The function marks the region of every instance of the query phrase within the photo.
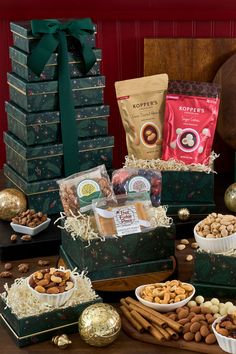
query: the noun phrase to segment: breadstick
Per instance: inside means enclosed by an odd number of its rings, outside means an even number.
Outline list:
[[[128,309],[124,306],[121,306],[120,308],[123,314],[126,318],[138,332],[142,333],[144,330],[140,323],[135,320],[132,316]]]
[[[169,318],[150,308],[131,298],[132,297],[127,297],[125,301],[129,303],[127,304],[131,304],[131,303],[135,305],[149,313],[161,319],[166,323],[169,324],[167,325],[176,331],[181,333],[183,326],[177,322],[172,320]]]
[[[153,326],[151,326],[149,330],[150,333],[159,341],[165,340],[164,339],[164,338],[160,331],[156,328]]]
[[[152,326],[156,328],[164,337],[166,340],[170,340],[171,338],[171,336],[166,330],[159,326],[154,323],[152,323]]]
[[[151,328],[151,324],[147,321],[138,313],[134,310],[133,310],[130,312],[132,316],[144,329],[149,330]]]
[[[167,327],[167,324],[162,320],[152,314],[149,313],[143,309],[131,303],[130,302],[129,307],[132,310],[134,310],[139,313],[145,318],[158,325],[164,328],[165,327]]]

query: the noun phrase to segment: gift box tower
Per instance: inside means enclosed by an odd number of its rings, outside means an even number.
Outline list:
[[[89,19],[81,19],[62,23],[56,20],[40,20],[16,23],[11,23],[14,47],[10,47],[10,56],[12,67],[12,72],[8,74],[10,101],[5,103],[8,120],[8,131],[4,135],[4,140],[6,147],[6,163],[4,167],[4,173],[10,186],[21,189],[27,197],[29,207],[37,210],[39,206],[42,211],[50,214],[57,213],[62,210],[59,196],[57,180],[76,172],[85,170],[104,163],[109,171],[112,167],[112,150],[114,143],[114,137],[108,135],[108,128],[109,106],[104,104],[103,92],[105,85],[105,77],[101,75],[100,68],[102,53],[100,49],[96,49],[96,28]],[[42,67],[43,55],[36,54],[35,49],[40,50],[45,44],[45,40],[50,40],[46,45],[46,51],[51,44],[52,50]],[[34,70],[35,63],[39,66],[40,74]],[[33,21],[37,29],[37,33],[32,32]],[[35,62],[30,64],[32,56],[37,56]],[[74,147],[72,142],[74,138]]]

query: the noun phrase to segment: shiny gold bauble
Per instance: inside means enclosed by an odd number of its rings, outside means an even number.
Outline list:
[[[226,190],[224,196],[224,201],[227,208],[231,211],[236,212],[236,183],[232,183]]]
[[[0,192],[0,219],[3,220],[9,221],[14,217],[27,209],[27,203],[26,196],[19,190],[12,188],[7,188],[1,191]]]
[[[178,216],[180,220],[185,221],[189,219],[190,215],[190,211],[186,208],[182,208],[178,210]]]
[[[106,346],[113,342],[118,336],[120,332],[121,328],[121,320],[119,315],[116,309],[112,305],[101,303],[91,305],[84,310],[81,315],[79,319],[79,332],[82,339],[89,344],[93,346],[101,347]]]

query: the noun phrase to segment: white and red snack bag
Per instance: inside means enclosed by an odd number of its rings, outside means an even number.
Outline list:
[[[168,87],[168,92],[166,96],[166,103],[164,121],[164,133],[162,149],[162,159],[165,160],[173,159],[184,162],[186,164],[198,163],[206,165],[208,164],[213,142],[218,115],[220,99],[220,86],[216,84],[202,82],[188,81],[170,81]]]

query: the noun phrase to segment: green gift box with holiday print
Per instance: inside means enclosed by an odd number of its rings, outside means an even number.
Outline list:
[[[31,71],[27,64],[28,60],[29,54],[22,51],[14,47],[10,47],[9,51],[11,62],[12,72],[16,74],[28,82],[56,80],[58,79],[58,53],[53,53],[49,60],[45,66],[39,77]],[[70,75],[71,78],[75,78],[79,77],[84,76],[83,66],[83,62],[81,56],[78,52],[68,52],[68,60]],[[101,49],[94,49],[94,54],[96,58],[96,61],[89,71],[86,74],[86,76],[92,76],[100,74],[100,65],[102,58],[102,54]]]
[[[4,132],[4,140],[6,147],[6,161],[16,172],[28,182],[37,181],[58,177],[59,178],[64,176],[63,165],[63,144],[44,144],[33,146],[27,146],[10,133]],[[77,172],[84,171],[101,164],[105,164],[108,171],[112,168],[112,154],[114,143],[114,136],[105,136],[103,137],[96,137],[89,139],[78,140],[78,152],[76,157],[79,164],[79,168]]]
[[[11,101],[12,101],[25,110],[29,112],[35,112],[53,110],[57,110],[59,107],[59,92],[58,81],[43,81],[30,83],[13,73],[7,73],[10,97]],[[105,76],[92,76],[90,77],[84,77],[71,79],[71,87],[74,106],[80,106],[99,105],[103,104],[103,93],[105,85]]]
[[[89,242],[79,237],[75,239],[65,230],[61,231],[62,246],[64,251],[77,266],[81,270],[87,270],[88,272],[101,271],[105,270],[109,272],[109,269],[134,264],[150,261],[155,261],[168,258],[174,255],[175,245],[175,226],[171,225],[170,227],[158,227],[151,231],[125,235],[122,237],[106,237],[104,241],[99,238],[90,240]]]
[[[40,35],[33,36],[31,26],[31,21],[21,21],[17,22],[12,22],[10,23],[10,27],[13,37],[13,42],[14,46],[28,53],[30,53],[32,50],[38,43],[41,37]],[[89,33],[84,36],[86,45],[90,46],[91,48],[95,48],[96,46],[96,27],[94,24],[94,32],[93,34],[89,34]],[[67,36],[67,40],[69,49],[72,50],[76,48],[76,44],[72,36]]]
[[[45,111],[34,113],[30,113],[22,109],[13,103],[11,102],[6,102],[5,107],[7,113],[8,127],[9,131],[27,145],[32,145],[49,143],[60,142],[61,138],[60,111]],[[77,134],[78,138],[91,138],[97,136],[104,136],[108,134],[108,126],[109,106],[105,105],[100,105],[98,106],[92,106],[76,108],[75,110],[77,126],[78,129]]]

